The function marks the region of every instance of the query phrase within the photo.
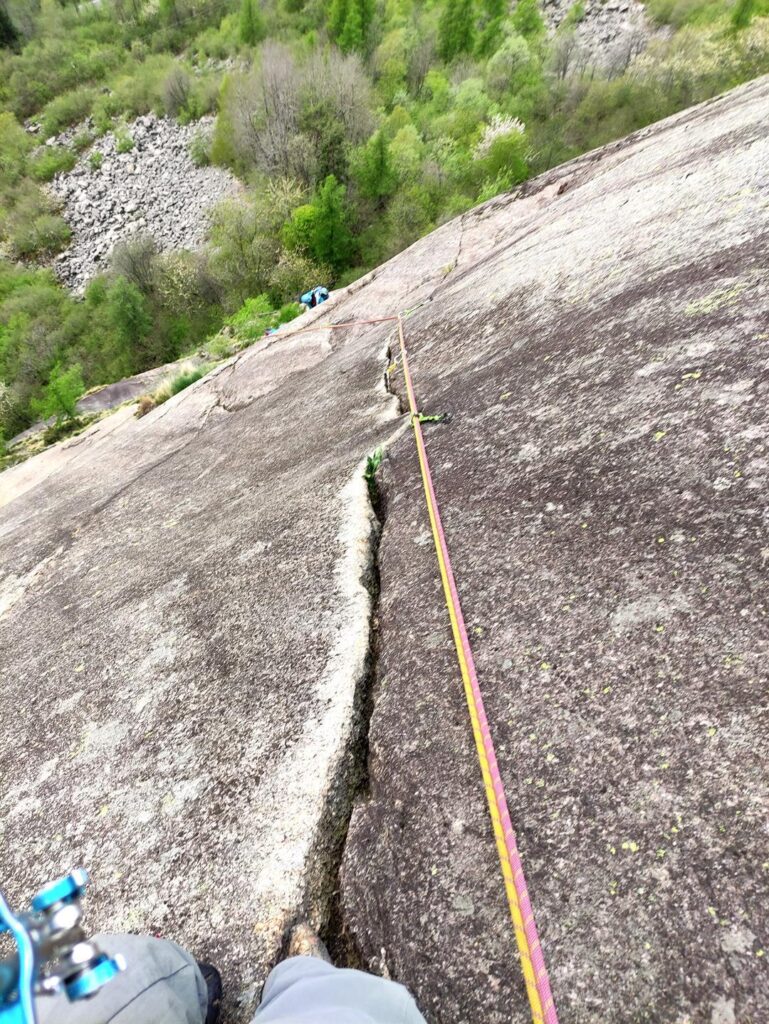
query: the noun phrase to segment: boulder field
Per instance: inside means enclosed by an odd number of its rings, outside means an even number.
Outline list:
[[[197,136],[206,136],[212,129],[212,118],[205,118],[194,124],[182,126],[169,119],[150,114],[137,117],[120,136],[110,133],[97,140],[79,159],[72,171],[56,175],[49,189],[63,204],[63,215],[73,230],[72,244],[54,259],[54,269],[62,281],[80,292],[94,275],[108,268],[109,258],[116,244],[137,235],[151,235],[160,249],[196,249],[202,244],[208,231],[210,210],[217,202],[239,192],[239,183],[229,172],[217,167],[195,165],[189,151]],[[50,144],[70,142],[80,129],[71,129]]]
[[[446,418],[423,426],[449,545],[560,1019],[578,1024],[760,1024],[769,1004],[766,507],[769,338],[769,81],[761,80],[554,170],[450,222],[314,311],[240,355],[141,420],[123,416],[0,476],[0,706],[8,737],[0,752],[0,873],[12,899],[28,896],[50,876],[82,863],[96,879],[88,905],[93,928],[144,930],[174,938],[222,967],[228,994],[224,1024],[247,1020],[291,922],[305,915],[322,928],[338,957],[401,980],[413,990],[429,1024],[524,1024],[528,1011],[429,528],[391,322],[333,330],[324,325],[402,313],[422,412]],[[371,489],[364,478],[366,459],[382,447],[384,456]]]

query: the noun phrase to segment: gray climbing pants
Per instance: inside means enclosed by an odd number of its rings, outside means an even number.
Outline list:
[[[37,1003],[40,1024],[204,1024],[207,1006],[206,986],[191,955],[179,946],[165,940],[129,935],[115,936],[95,936],[100,948],[112,955],[123,954],[129,967],[90,1000],[70,1004],[64,996],[40,998]],[[270,974],[264,988],[262,1002],[253,1019],[253,1024],[426,1024],[412,997],[403,986],[363,972],[336,968],[320,960],[308,957],[294,957],[280,963]]]

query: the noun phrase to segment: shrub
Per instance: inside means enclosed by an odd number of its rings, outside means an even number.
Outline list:
[[[170,388],[171,396],[175,396],[185,389],[205,376],[210,371],[211,367],[207,363],[196,368],[184,370],[175,376],[170,383]]]
[[[81,152],[89,147],[92,143],[94,137],[90,130],[86,129],[82,129],[74,138],[72,142],[72,148],[77,152]]]
[[[57,419],[55,423],[46,428],[42,435],[43,445],[51,445],[83,429],[87,425],[88,420],[82,417],[72,416],[61,419]]]
[[[134,65],[130,74],[123,75],[113,81],[111,91],[107,94],[98,97],[94,104],[92,116],[98,129],[103,133],[109,129],[114,118],[121,116],[131,118],[149,113],[150,111],[163,112],[163,86],[175,63],[174,58],[167,54],[156,54],[149,57],[141,64]]]
[[[141,418],[152,410],[156,405],[155,398],[151,395],[147,394],[140,397],[137,403],[137,408],[135,414],[136,418]]]
[[[209,264],[210,270],[222,290],[226,305],[231,309],[239,307],[249,297],[266,291],[280,252],[279,236],[283,218],[268,196],[263,195],[256,198],[225,200],[214,209],[211,220],[211,240],[213,244]]]
[[[265,27],[258,0],[241,0],[239,20],[239,36],[241,43],[252,47],[265,37]]]
[[[11,251],[18,256],[45,255],[53,255],[67,246],[71,239],[72,231],[68,224],[57,214],[44,213],[27,222],[18,229],[11,235],[10,242]]]
[[[189,147],[189,155],[194,164],[199,167],[208,166],[211,162],[211,140],[210,135],[206,132],[198,130],[194,135],[191,140]]]
[[[191,365],[185,366],[173,376],[168,378],[150,395],[142,396],[138,401],[135,416],[139,419],[155,408],[161,405],[205,376],[212,368],[210,364],[203,364],[196,367]]]
[[[64,220],[57,214],[57,203],[30,180],[26,180],[7,192],[5,198],[6,208],[5,215],[0,221],[0,236],[7,239],[11,256],[15,258],[28,257],[36,254],[51,255],[63,248],[70,240],[71,230]]]
[[[84,86],[65,93],[51,100],[43,110],[41,122],[44,135],[49,136],[55,135],[63,129],[84,120],[90,112],[95,98],[95,92],[91,87]]]
[[[170,117],[177,117],[181,111],[187,107],[192,93],[192,82],[188,73],[181,66],[176,65],[167,77],[163,85],[163,100],[165,111]]]
[[[118,277],[108,290],[104,300],[104,308],[105,318],[122,348],[132,352],[139,351],[152,326],[152,319],[145,297],[136,285],[123,277]]]
[[[523,83],[532,63],[532,53],[526,40],[520,34],[512,34],[506,39],[489,60],[486,66],[486,82],[491,94],[500,98],[518,90]]]
[[[38,181],[49,181],[58,173],[69,171],[75,166],[76,160],[75,154],[70,150],[63,147],[46,146],[44,151],[34,159],[30,168],[32,176]]]
[[[290,322],[303,312],[303,308],[301,304],[297,302],[290,302],[283,305],[277,313],[277,321],[275,326]]]
[[[336,269],[341,269],[348,265],[354,248],[354,241],[350,228],[350,218],[346,200],[346,188],[333,175],[329,175],[319,190],[314,203],[317,213],[312,234],[311,252],[319,263],[327,263]]]
[[[32,144],[30,137],[18,123],[12,114],[8,112],[0,112],[0,184],[13,185],[19,180],[26,168],[26,159]]]
[[[98,171],[102,166],[104,158],[103,153],[97,150],[95,150],[89,154],[89,165],[93,171]]]
[[[340,276],[336,282],[335,287],[339,289],[345,288],[368,272],[368,268],[360,266],[354,267],[346,271]]]
[[[158,254],[158,248],[154,238],[151,234],[144,232],[135,235],[118,243],[113,250],[110,261],[111,269],[115,276],[122,277],[133,284],[145,295],[151,294],[156,280],[155,261]]]
[[[237,312],[225,322],[233,328],[239,337],[252,340],[262,336],[267,328],[272,325],[273,313],[273,308],[269,298],[265,293],[247,300]]]
[[[129,153],[133,149],[135,144],[133,139],[127,131],[123,130],[120,130],[115,132],[116,144],[116,152],[119,154]]]
[[[218,334],[207,341],[205,348],[206,353],[212,358],[216,360],[222,360],[228,358],[234,354],[241,346],[232,338],[222,334]]]
[[[318,218],[318,210],[314,204],[304,204],[294,209],[289,220],[284,224],[281,234],[283,245],[288,249],[310,254],[314,247],[314,241]]]
[[[330,266],[319,264],[302,253],[289,251],[282,254],[269,279],[269,295],[276,305],[284,302],[290,297],[295,297],[309,288],[321,283],[328,283],[333,278]]]
[[[78,363],[66,369],[58,361],[52,369],[41,399],[33,399],[30,404],[33,412],[43,420],[55,415],[57,422],[66,419],[72,419],[76,416],[77,402],[85,390],[81,367]]]

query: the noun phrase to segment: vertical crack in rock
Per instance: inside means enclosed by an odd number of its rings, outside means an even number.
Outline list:
[[[345,927],[341,904],[340,871],[349,828],[355,804],[367,794],[369,786],[369,728],[376,701],[379,646],[379,612],[380,580],[378,554],[387,508],[386,495],[380,479],[365,480],[363,460],[346,490],[349,515],[348,539],[357,558],[356,567],[358,586],[368,606],[367,627],[367,649],[361,663],[354,694],[351,725],[347,734],[347,741],[327,799],[326,811],[310,856],[307,875],[306,916],[319,931],[337,966],[364,967],[364,961],[353,938]],[[392,389],[384,373],[384,390],[390,397],[394,417],[400,418],[403,411],[402,401]],[[408,426],[408,421],[403,421],[380,448],[384,452],[393,445]],[[388,366],[391,360],[391,350],[388,346],[386,353]],[[364,520],[366,524],[364,537],[360,524]]]
[[[341,910],[341,889],[339,877],[344,850],[354,805],[369,788],[369,727],[374,708],[378,654],[378,612],[380,583],[378,561],[378,551],[382,530],[382,515],[383,503],[377,486],[369,495],[371,501],[372,523],[370,558],[364,581],[370,599],[369,644],[364,671],[356,692],[353,728],[350,735],[346,769],[340,778],[345,788],[331,804],[326,828],[327,858],[322,897],[324,905],[321,921],[321,934],[328,946],[335,963],[340,966],[361,966],[361,961],[345,930]]]

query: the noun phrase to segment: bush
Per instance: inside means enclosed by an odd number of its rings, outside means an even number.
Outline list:
[[[130,119],[153,111],[163,114],[163,85],[175,63],[173,58],[166,54],[156,54],[149,57],[141,64],[134,65],[130,74],[123,75],[113,81],[110,93],[98,97],[94,104],[92,115],[97,128],[102,134],[110,129],[115,117],[124,116]]]
[[[283,244],[287,249],[307,254],[313,252],[315,235],[319,212],[314,204],[304,204],[294,209],[289,220],[284,224],[281,234]]]
[[[205,376],[210,371],[211,367],[207,363],[196,368],[184,370],[178,374],[171,380],[169,389],[171,396],[175,396],[185,389]]]
[[[33,413],[43,420],[55,415],[57,421],[75,418],[78,400],[85,390],[81,366],[77,364],[66,369],[58,361],[52,369],[41,399],[32,399],[31,406]]]
[[[88,424],[88,420],[82,417],[73,416],[67,418],[57,419],[55,423],[46,428],[42,435],[43,445],[51,445],[80,431]]]
[[[156,407],[156,403],[154,397],[148,394],[142,396],[138,399],[136,412],[135,413],[136,418],[141,418],[147,414]]]
[[[88,148],[92,143],[94,139],[92,132],[88,129],[84,129],[76,135],[72,141],[72,148],[79,153]]]
[[[93,171],[98,171],[102,166],[104,159],[103,153],[97,150],[95,150],[89,154],[89,165]]]
[[[276,305],[284,302],[290,297],[295,297],[317,284],[330,282],[333,275],[330,267],[318,263],[301,253],[288,251],[282,254],[269,279],[269,296]]]
[[[188,73],[180,66],[176,65],[165,80],[163,87],[163,100],[165,111],[170,117],[177,117],[181,111],[187,108],[192,92],[192,82]]]
[[[76,160],[75,154],[70,150],[62,147],[46,146],[44,151],[33,160],[30,168],[32,176],[38,181],[49,181],[58,173],[70,171],[75,166]]]
[[[133,149],[135,144],[133,139],[127,131],[123,130],[120,130],[115,132],[116,146],[116,152],[119,154],[129,153]]]
[[[153,292],[157,276],[155,261],[158,254],[158,247],[153,236],[146,232],[137,234],[117,244],[112,253],[110,262],[112,274],[123,278],[134,285],[146,296]]]
[[[5,112],[0,112],[0,184],[7,185],[14,185],[25,172],[27,156],[31,148],[32,144],[30,137],[18,123],[11,113]]]
[[[48,103],[43,111],[41,121],[43,132],[46,137],[56,135],[65,128],[84,120],[90,113],[95,97],[95,92],[91,87],[83,86],[55,98]]]
[[[29,256],[33,255],[48,256],[53,255],[65,248],[71,240],[72,232],[68,224],[58,215],[45,213],[40,215],[29,221],[12,234],[10,240],[11,252],[18,256]]]
[[[15,259],[35,255],[52,255],[67,245],[71,236],[71,230],[64,220],[58,215],[56,202],[33,183],[27,180],[5,194],[5,215],[0,218],[0,237],[7,240],[11,256]]]
[[[168,378],[150,395],[142,396],[138,401],[135,416],[139,419],[155,408],[161,405],[205,376],[212,368],[210,364],[203,364],[196,367],[191,365],[184,367],[173,376]]]
[[[281,212],[267,195],[226,200],[215,208],[212,215],[210,236],[212,244],[209,267],[224,296],[225,305],[231,309],[239,307],[251,296],[265,292],[269,286],[270,278],[278,261],[280,250],[279,240],[283,219]]]
[[[209,134],[203,131],[197,131],[190,142],[189,149],[189,155],[194,164],[199,167],[208,166],[211,162],[211,140]]]
[[[246,301],[235,314],[226,321],[235,331],[238,337],[251,340],[261,337],[266,329],[271,326],[274,314],[273,308],[269,298],[266,294],[262,294]]]
[[[290,302],[283,305],[277,313],[277,321],[275,327],[291,321],[303,313],[303,306],[297,302]]]

